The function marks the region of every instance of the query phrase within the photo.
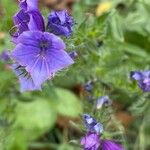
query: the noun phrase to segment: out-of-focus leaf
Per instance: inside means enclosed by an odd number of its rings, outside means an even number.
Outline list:
[[[27,140],[28,140],[24,133],[22,132],[17,131],[19,130],[13,130],[9,135],[7,138],[8,142],[9,143],[4,143],[8,145],[4,145],[5,149],[8,150],[27,150],[28,146],[28,144]]]
[[[8,7],[10,3],[10,1],[8,0],[4,0],[0,1],[0,2],[3,8],[3,12],[4,16],[8,16],[6,17],[1,17],[0,20],[2,23],[0,25],[0,29],[9,31],[9,30],[12,26],[13,25],[12,20],[12,16],[16,13],[17,7],[16,3],[12,2],[11,5],[11,9],[8,8]]]
[[[71,92],[68,90],[67,90],[60,88],[56,88],[55,91],[56,97],[52,99],[54,100],[51,101],[55,101],[55,105],[56,109],[59,114],[72,117],[77,117],[81,112],[82,114],[82,108],[81,103],[77,97]]]
[[[52,108],[47,100],[39,98],[31,102],[18,102],[16,107],[15,110],[16,116],[15,127],[18,128],[23,129],[22,132],[24,132],[28,135],[27,136],[29,139],[36,138],[47,131],[48,130],[53,126],[56,118],[56,114]]]
[[[116,11],[115,10],[111,12],[109,17],[108,18],[108,35],[109,35],[116,40],[122,42],[124,41],[123,29],[123,25],[121,20],[122,18],[118,15]]]
[[[76,150],[74,149],[79,150],[80,149],[76,148],[75,149],[71,146],[66,144],[62,144],[64,145],[60,145],[58,149],[59,150]]]

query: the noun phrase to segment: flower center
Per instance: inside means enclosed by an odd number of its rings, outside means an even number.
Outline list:
[[[40,45],[39,43],[40,47],[41,50],[46,50],[47,49],[49,45],[48,41],[44,40],[46,41],[40,41]]]
[[[47,40],[44,39],[40,41],[39,44],[40,52],[38,56],[42,57],[40,58],[45,58],[47,53],[47,51],[50,45],[50,42]]]

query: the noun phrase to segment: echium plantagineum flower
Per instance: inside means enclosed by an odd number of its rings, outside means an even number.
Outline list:
[[[51,12],[48,18],[48,23],[47,30],[52,33],[57,34],[55,35],[65,36],[67,37],[71,35],[72,33],[74,22],[74,21],[72,17],[67,14],[69,13],[65,10],[60,10],[62,11],[55,11]]]
[[[26,71],[30,74],[35,84],[35,85],[39,86],[40,85],[44,82],[49,79],[58,71],[69,66],[69,65],[73,64],[73,61],[69,55],[65,51],[65,45],[63,41],[60,38],[53,34],[47,33],[49,32],[33,31],[27,31],[23,33],[18,37],[18,43],[16,47],[12,52],[12,56],[16,62],[20,64],[21,66],[25,66]]]
[[[106,139],[102,139],[101,134],[102,136],[103,130],[103,128],[101,124],[99,123],[101,126],[98,127],[102,129],[101,130],[99,129],[100,132],[95,131],[94,124],[97,123],[96,119],[95,119],[89,115],[86,114],[84,118],[84,122],[86,122],[86,126],[87,132],[86,136],[81,139],[81,145],[82,145],[84,150],[124,150],[124,148],[119,144],[111,140]],[[89,127],[90,125],[90,129],[89,131]],[[93,126],[93,130],[92,128]]]
[[[103,131],[103,125],[97,122],[96,119],[91,116],[87,114],[83,114],[83,118],[84,124],[85,126],[89,133],[90,132],[96,132],[97,134],[101,134]]]
[[[108,96],[106,95],[107,96],[103,96],[99,97],[97,101],[96,102],[96,109],[99,109],[103,107],[101,106],[108,106],[112,104],[112,102]]]
[[[69,55],[73,60],[77,58],[78,57],[78,53],[75,51],[70,52],[68,53]]]
[[[13,36],[13,40],[16,45],[16,46],[12,52],[11,55],[15,62],[19,65],[19,69],[15,69],[16,74],[20,77],[19,78],[21,85],[21,91],[38,90],[40,90],[42,85],[45,81],[50,79],[59,71],[65,68],[74,63],[74,61],[73,60],[65,50],[66,49],[65,44],[60,38],[52,33],[46,32],[45,27],[44,20],[39,10],[38,9],[38,0],[21,0],[19,6],[20,4],[20,10],[14,17],[14,22],[18,30],[17,31]],[[20,69],[24,68],[24,71],[27,76],[19,76]]]
[[[93,88],[93,81],[88,81],[88,82],[84,84],[84,89],[89,92],[91,92]]]
[[[22,33],[25,31],[32,30],[37,30],[44,31],[45,29],[44,20],[39,10],[38,9],[38,0],[21,0],[20,3],[20,8],[19,12],[17,12],[13,18],[15,26],[17,29],[17,31],[13,34],[14,38],[16,38]],[[17,41],[15,40],[14,40],[15,42]]]
[[[145,70],[147,71],[132,71],[130,75],[131,78],[139,82],[138,83],[138,84],[141,89],[145,92],[150,92],[150,70]]]

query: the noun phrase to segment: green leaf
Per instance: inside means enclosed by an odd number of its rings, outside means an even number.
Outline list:
[[[21,131],[26,133],[26,137],[32,139],[32,138],[36,138],[47,131],[54,125],[56,118],[56,114],[54,110],[51,107],[48,101],[44,99],[37,99],[31,102],[18,102],[16,108],[15,107],[16,116],[15,127],[22,129],[23,130]],[[29,136],[31,137],[28,137]]]
[[[107,26],[108,30],[109,31],[107,31],[110,36],[116,40],[122,42],[124,41],[123,29],[122,20],[120,16],[119,16],[115,10],[111,12],[109,17],[108,18],[108,28]]]
[[[74,150],[74,146],[73,148],[72,146],[68,144],[69,145],[65,144],[63,144],[59,146],[58,150]],[[75,149],[77,150],[77,148]]]
[[[72,117],[76,117],[77,116],[81,113],[82,113],[82,108],[81,103],[77,97],[71,92],[68,90],[63,89],[59,88],[56,88],[55,91],[56,96],[55,100],[52,100],[56,102],[55,104],[57,105],[55,106],[59,114]]]
[[[15,130],[12,132],[11,133],[7,138],[8,138],[8,142],[6,146],[5,144],[5,149],[8,150],[27,150],[28,145],[27,142],[26,135],[25,137],[23,133],[22,135],[22,132]]]

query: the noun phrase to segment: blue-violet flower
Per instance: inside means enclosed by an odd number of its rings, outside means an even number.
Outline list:
[[[69,56],[67,52],[65,52],[65,45],[63,41],[60,38],[53,34],[47,33],[49,32],[31,31],[27,31],[25,32],[24,32],[18,37],[17,42],[18,40],[17,45],[13,51],[12,54],[13,59],[22,66],[24,66],[26,70],[31,76],[35,84],[35,85],[39,86],[40,85],[44,82],[49,79],[57,72],[65,68],[74,63],[70,56]]]
[[[102,96],[101,98],[100,96],[96,102],[96,108],[99,109],[103,107],[101,106],[108,106],[112,104],[112,102],[108,96]]]
[[[100,145],[100,136],[95,133],[87,133],[86,136],[81,139],[81,145],[84,146],[84,150],[98,150]]]
[[[13,18],[15,26],[17,29],[17,31],[13,34],[13,38],[17,38],[19,35],[25,31],[32,30],[37,30],[44,31],[45,29],[44,20],[39,10],[38,9],[38,0],[30,1],[32,0],[24,0],[20,2],[20,4],[21,10],[15,14]],[[15,43],[16,41],[16,39],[12,39],[14,40]]]
[[[141,72],[143,71],[135,71],[131,72],[130,77],[131,75],[131,78],[139,82],[138,83],[138,84],[141,89],[145,92],[150,92],[150,70],[146,70],[146,71]]]
[[[4,62],[8,62],[10,59],[10,53],[6,50],[4,50],[4,52],[3,50],[1,54],[0,52],[0,60]]]
[[[103,125],[97,122],[96,119],[95,119],[91,116],[87,114],[84,114],[83,117],[84,122],[85,126],[89,133],[90,132],[94,132],[98,134],[101,134],[103,131]]]
[[[67,37],[71,35],[73,28],[72,30],[74,23],[73,18],[70,16],[68,14],[66,10],[61,10],[63,11],[55,11],[51,12],[48,18],[48,24],[47,28],[49,32],[56,34],[56,35],[65,36]]]

